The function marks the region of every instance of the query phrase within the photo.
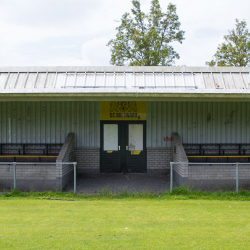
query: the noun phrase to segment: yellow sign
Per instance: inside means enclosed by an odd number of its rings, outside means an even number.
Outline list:
[[[134,101],[102,101],[101,104],[101,120],[146,120],[146,102]]]
[[[136,155],[140,154],[141,151],[131,151],[131,155]]]

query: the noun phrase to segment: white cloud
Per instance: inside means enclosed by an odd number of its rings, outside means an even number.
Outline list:
[[[108,41],[108,37],[106,36],[103,37],[95,39],[85,42],[82,46],[82,55],[83,65],[88,66],[88,65],[99,66],[105,66],[109,65],[109,61],[110,55],[109,49],[106,45]]]
[[[69,0],[24,0],[20,1],[12,0],[2,0],[0,11],[0,28],[1,32],[0,47],[0,65],[4,66],[29,65],[109,65],[110,55],[109,49],[106,45],[109,40],[115,37],[116,32],[115,28],[119,24],[113,20],[119,20],[124,12],[130,11],[132,6],[130,0],[119,1],[115,0]],[[176,61],[176,65],[186,65],[201,66],[205,65],[205,61],[211,60],[219,43],[223,43],[223,35],[227,34],[229,29],[235,28],[235,17],[241,20],[245,19],[250,27],[250,18],[249,13],[250,5],[250,1],[240,0],[211,0],[207,1],[203,0],[172,0],[171,2],[177,5],[177,10],[181,23],[181,29],[186,31],[184,44],[173,43],[173,46],[180,55],[181,59]],[[141,0],[142,10],[148,13],[151,0]],[[159,0],[164,12],[170,1]]]

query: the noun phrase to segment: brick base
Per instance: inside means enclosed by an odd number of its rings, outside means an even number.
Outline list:
[[[219,190],[235,190],[236,186],[236,172],[235,165],[227,164],[229,165],[190,165],[185,172],[185,175],[181,175],[176,171],[174,171],[174,180],[177,186],[184,186],[190,189],[197,189],[210,191]],[[239,189],[250,189],[250,170],[249,165],[240,165],[239,170]]]
[[[186,183],[188,183],[188,178],[186,177],[181,176],[177,171],[173,171],[173,178],[177,186],[185,186]]]
[[[165,174],[169,173],[170,165],[171,160],[172,162],[173,156],[173,149],[171,148],[147,148],[147,167],[148,173],[158,173]]]
[[[17,179],[16,182],[16,189],[22,191],[52,191],[50,190],[57,191],[62,191],[61,188],[61,178],[57,178],[57,180],[49,180],[29,179]],[[0,190],[3,191],[9,191],[13,189],[14,187],[14,180],[12,179],[0,179]]]
[[[100,148],[96,147],[78,147],[80,148],[75,148],[74,154],[75,158],[75,160],[73,160],[77,162],[77,173],[99,173],[100,171]]]
[[[62,191],[62,178],[59,171],[57,165],[16,165],[16,184],[17,190],[26,191],[36,191],[51,190]],[[0,190],[9,190],[14,188],[14,170],[13,165],[0,165]]]
[[[61,185],[61,189],[63,190],[70,180],[74,178],[74,168],[71,164],[70,166],[70,170],[66,173],[63,175],[61,183],[62,183]]]
[[[99,173],[100,171],[100,148],[78,147],[80,148],[75,148],[74,154],[76,158],[73,160],[77,162],[77,173]],[[172,161],[173,149],[171,148],[147,148],[147,167],[148,173],[164,174],[169,173],[170,165],[170,161]]]

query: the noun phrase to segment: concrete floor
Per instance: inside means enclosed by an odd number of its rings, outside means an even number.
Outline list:
[[[133,192],[150,191],[159,194],[169,190],[170,181],[169,180],[169,175],[137,174],[78,174],[76,184],[77,182],[76,188],[78,194],[88,194],[92,195],[100,193],[104,189],[108,188],[111,193],[117,193],[123,190],[127,190]],[[72,179],[66,187],[65,186],[65,191],[68,192],[73,191],[73,186],[74,184]]]

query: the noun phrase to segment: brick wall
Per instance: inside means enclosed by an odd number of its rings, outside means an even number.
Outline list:
[[[100,148],[98,147],[76,147],[74,151],[74,161],[78,162],[77,163],[77,173],[92,172],[100,173]]]
[[[184,149],[180,138],[178,134],[179,133],[172,133],[173,141],[173,162],[187,162],[188,164],[188,159],[187,157]],[[188,177],[188,165],[174,165],[173,167],[173,171],[174,179],[178,186],[179,185],[183,185],[187,179]]]
[[[236,175],[236,165],[234,164],[223,165],[217,164],[219,165],[190,165],[189,167],[188,176],[189,180],[218,180],[225,179],[223,180],[229,179],[227,180],[234,179],[235,181]],[[250,183],[250,165],[239,165],[239,179],[244,180],[249,180]]]
[[[187,184],[191,187],[199,188],[205,190],[231,189],[235,190],[236,184],[236,164],[221,165],[190,165],[188,171],[188,179]],[[250,185],[250,165],[239,165],[239,188],[245,188],[249,189]]]
[[[59,163],[66,162],[73,162],[74,160],[74,133],[69,133],[56,160],[57,166],[58,171],[61,179],[61,185],[60,190],[64,190],[63,189],[67,184],[72,177],[73,179],[73,173],[74,169],[73,164],[61,164]]]
[[[147,168],[148,172],[152,172],[161,170],[162,171],[169,172],[170,166],[170,161],[172,161],[173,155],[173,150],[172,148],[168,148],[164,147],[166,148],[147,148]]]
[[[27,165],[23,164],[16,164],[16,178],[17,190],[41,191],[44,190],[57,190],[62,191],[65,186],[68,182],[73,176],[73,165],[65,165],[59,163],[66,162],[73,162],[74,158],[74,133],[69,133],[63,146],[57,158],[56,162],[57,164],[40,165],[32,164]],[[0,165],[0,188],[1,190],[13,188],[14,182],[14,174],[13,165]]]
[[[61,182],[60,173],[58,170],[56,165],[34,165],[16,164],[16,180],[17,190],[30,191],[56,190],[60,190]],[[13,165],[0,165],[0,190],[9,190],[14,188],[14,169]]]
[[[236,168],[235,164],[221,165],[196,165],[174,165],[173,169],[174,179],[178,186],[184,185],[189,188],[192,189],[213,190],[227,190],[231,189],[235,190],[236,184]],[[178,133],[173,133],[173,162],[189,162],[188,160],[180,138]],[[250,188],[250,165],[240,165],[239,170],[239,187],[244,188]]]
[[[74,154],[75,158],[74,159],[77,163],[77,172],[79,173],[94,172],[98,173],[100,170],[100,148],[88,147],[78,147],[80,148],[75,148]],[[161,170],[169,172],[169,168],[170,166],[169,164],[171,160],[172,162],[172,157],[173,149],[171,148],[147,148],[147,168],[149,171],[154,171]]]
[[[77,172],[79,173],[94,172],[98,173],[100,170],[100,148],[78,147],[80,148],[75,148],[74,154],[75,158],[74,159],[77,163]],[[165,170],[169,171],[169,163],[172,159],[172,152],[173,152],[172,148],[147,148],[147,169],[150,170],[154,171],[161,170],[165,171]]]

